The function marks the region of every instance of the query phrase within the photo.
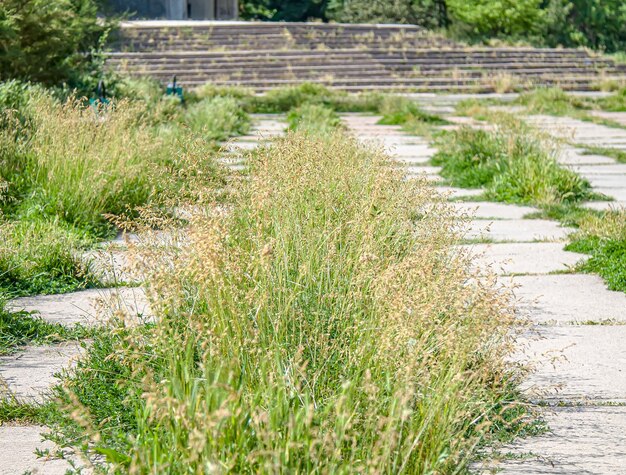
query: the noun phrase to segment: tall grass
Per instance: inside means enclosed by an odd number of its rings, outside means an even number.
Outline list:
[[[113,216],[134,215],[136,209],[151,205],[167,214],[176,196],[186,193],[188,186],[200,177],[219,186],[221,175],[214,160],[216,147],[213,140],[239,131],[247,117],[244,113],[231,119],[241,108],[224,99],[216,100],[209,105],[200,103],[183,119],[179,104],[174,111],[170,100],[149,108],[143,100],[123,100],[96,110],[75,99],[62,103],[41,89],[8,85],[2,89],[7,107],[0,112],[5,127],[0,127],[0,209],[3,213],[0,231],[6,238],[0,252],[0,289],[14,293],[57,292],[95,284],[94,280],[84,274],[78,255],[88,245],[114,235],[115,229],[111,222]],[[202,114],[208,112],[218,115],[215,121],[200,125]]]
[[[456,186],[473,188],[485,187],[486,198],[498,201],[550,205],[577,202],[590,196],[590,184],[572,171],[560,166],[557,160],[558,154],[558,147],[545,137],[518,121],[507,120],[498,125],[495,129],[490,131],[473,129],[465,127],[439,136],[436,142],[439,150],[432,160],[432,164],[442,166],[441,174]]]
[[[510,378],[502,358],[507,354],[511,318],[505,296],[472,273],[467,258],[454,247],[458,220],[424,181],[406,181],[383,154],[362,148],[356,141],[339,133],[324,137],[303,133],[291,134],[254,155],[249,176],[229,212],[202,213],[193,221],[187,246],[166,256],[151,278],[159,316],[156,326],[122,329],[96,339],[88,357],[64,384],[74,393],[71,411],[93,448],[122,470],[132,473],[452,473],[463,469],[477,444],[507,415]]]
[[[36,219],[32,220],[0,220],[0,299],[3,290],[9,292],[11,296],[41,293],[59,293],[98,285],[97,281],[89,275],[86,263],[82,262],[77,254],[93,242],[93,238],[86,233],[57,221]]]
[[[182,119],[184,124],[207,140],[224,140],[232,136],[245,134],[249,128],[249,117],[239,105],[238,101],[232,97],[227,96],[225,97],[217,97],[209,99],[205,99],[189,106]]]
[[[329,107],[318,104],[305,103],[303,105],[291,110],[287,116],[287,120],[290,130],[299,130],[315,134],[326,134],[331,133],[335,130],[342,127],[342,122],[340,117],[334,110]]]
[[[592,108],[593,104],[587,100],[567,93],[558,87],[550,88],[539,88],[532,91],[522,93],[513,103],[525,106],[529,112],[542,114],[565,115],[572,114],[578,111]]]

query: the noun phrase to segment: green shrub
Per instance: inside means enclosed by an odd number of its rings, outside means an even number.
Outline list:
[[[98,3],[94,0],[4,0],[0,4],[0,80],[21,79],[39,82],[52,86],[61,86],[65,81],[73,87],[80,86],[87,80],[90,88],[96,85],[86,77],[99,75],[101,64],[93,53],[100,48],[111,24],[96,17]]]
[[[597,102],[600,108],[604,110],[618,112],[626,112],[626,87],[609,96],[598,99]]]
[[[256,112],[276,113],[287,112],[306,103],[325,105],[339,112],[377,112],[384,95],[374,93],[350,94],[343,91],[327,88],[323,85],[311,83],[303,83],[299,85],[276,88],[269,91],[264,95],[251,97],[247,103],[250,110]]]
[[[217,86],[210,83],[207,83],[192,90],[192,94],[199,99],[211,99],[215,97],[230,97],[241,100],[250,100],[254,95],[254,91],[247,88],[236,86]]]
[[[436,115],[425,112],[412,100],[399,96],[384,96],[378,105],[377,112],[383,116],[379,122],[380,124],[389,125],[410,125],[418,122],[437,125],[447,124],[447,121]]]
[[[31,119],[33,112],[32,108],[37,99],[50,94],[44,89],[35,85],[15,80],[11,80],[4,82],[0,82],[0,129],[5,129],[10,126],[15,127],[16,123],[12,119],[16,119],[22,127],[27,126]]]
[[[551,88],[539,88],[529,92],[522,93],[513,103],[525,106],[530,113],[561,115],[566,115],[579,110],[591,108],[592,104],[582,98],[569,94],[557,87]]]
[[[572,251],[590,255],[589,259],[585,260],[579,269],[583,271],[597,273],[604,278],[611,290],[622,291],[626,292],[626,211],[606,211],[599,215],[589,213],[578,223],[580,229],[566,249]]]

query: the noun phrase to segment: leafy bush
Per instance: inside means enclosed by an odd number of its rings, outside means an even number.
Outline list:
[[[524,37],[531,38],[542,31],[545,13],[541,8],[542,0],[446,0],[448,11],[452,21],[452,28],[462,35],[470,38],[479,39],[503,37],[516,38]]]
[[[339,22],[356,23],[402,23],[415,24],[431,28],[438,28],[447,26],[449,22],[447,0],[331,0],[326,13],[327,17]]]
[[[624,27],[626,20],[626,9],[622,0],[551,0],[546,9],[546,20],[547,26],[545,34],[549,45],[580,46],[611,52],[623,51],[626,46],[626,31]]]
[[[0,4],[0,81],[16,78],[60,86],[65,81],[74,87],[90,80],[85,76],[100,72],[100,65],[96,57],[91,54],[100,48],[110,26],[96,17],[97,2],[93,0],[4,0]],[[91,79],[90,87],[96,86]]]
[[[442,166],[442,175],[454,185],[464,187],[485,187],[487,197],[498,201],[528,203],[539,205],[546,205],[579,201],[590,195],[590,185],[573,172],[560,166],[556,159],[557,150],[534,132],[515,121],[514,123],[501,125],[494,131],[477,130],[466,128],[443,134],[437,140],[438,152],[432,159],[433,164]]]

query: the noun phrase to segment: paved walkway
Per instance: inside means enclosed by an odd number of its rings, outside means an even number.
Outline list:
[[[149,303],[142,287],[116,287],[108,289],[93,289],[57,295],[34,296],[15,299],[7,303],[7,310],[32,312],[47,321],[66,325],[79,324],[89,326],[105,324],[112,316],[125,318],[127,324],[140,324],[153,318]],[[65,368],[69,368],[84,351],[79,342],[68,342],[47,346],[28,346],[9,356],[0,356],[0,398],[13,398],[25,402],[42,402],[48,397],[50,389],[57,381],[55,374]],[[45,450],[55,452],[56,448],[51,442],[43,440],[41,434],[46,432],[47,428],[37,425],[21,425],[9,424],[0,426],[0,475],[20,475],[27,473],[53,475],[63,475],[71,466],[67,460],[51,457],[36,457],[35,450]],[[99,273],[103,280],[111,283],[128,282],[139,284],[142,276],[129,267],[126,241],[141,245],[141,238],[134,235],[126,235],[104,244],[101,249],[89,252],[85,257],[91,261],[92,271]],[[236,138],[226,144],[223,163],[235,172],[245,167],[245,152],[252,150],[265,140],[284,133],[286,124],[272,116],[259,115],[254,117],[254,124],[249,135]],[[169,240],[169,235],[156,233],[156,239]],[[72,459],[79,466],[84,466],[83,462],[67,454],[68,459]]]
[[[504,283],[514,285],[520,314],[533,322],[532,328],[519,343],[516,359],[535,369],[522,387],[529,399],[535,404],[550,428],[541,436],[519,440],[499,451],[504,457],[474,466],[480,473],[530,474],[626,474],[626,406],[626,398],[626,293],[609,291],[601,278],[592,275],[569,273],[572,267],[586,256],[562,250],[570,230],[550,221],[523,219],[533,208],[501,204],[472,202],[455,204],[460,213],[470,213],[474,217],[467,238],[490,242],[466,245],[477,257],[477,265],[491,266]],[[425,140],[405,135],[399,127],[376,125],[377,116],[345,115],[344,120],[361,140],[380,140],[402,164],[425,166],[433,152]],[[564,165],[572,167],[590,180],[595,189],[621,201],[626,193],[626,167],[607,157],[582,155],[576,148],[568,148],[561,159]],[[536,116],[533,121],[556,134],[569,134],[584,144],[604,144],[606,138],[613,146],[626,147],[626,132],[568,119]],[[464,196],[464,190],[440,187],[454,196]]]

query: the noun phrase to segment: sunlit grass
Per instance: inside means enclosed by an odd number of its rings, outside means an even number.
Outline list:
[[[198,473],[222,469],[238,473],[351,473],[355,472],[442,473],[464,468],[479,443],[510,429],[520,410],[514,407],[514,386],[504,360],[509,350],[512,318],[506,295],[475,275],[466,256],[456,250],[458,218],[424,181],[406,181],[381,152],[365,149],[340,132],[320,136],[303,132],[290,135],[261,150],[252,159],[250,174],[227,212],[201,213],[191,220],[188,245],[163,255],[163,266],[156,266],[150,281],[159,318],[154,326],[119,329],[99,336],[89,350],[89,356],[64,383],[75,395],[70,410],[86,441],[118,468],[135,473]]]

